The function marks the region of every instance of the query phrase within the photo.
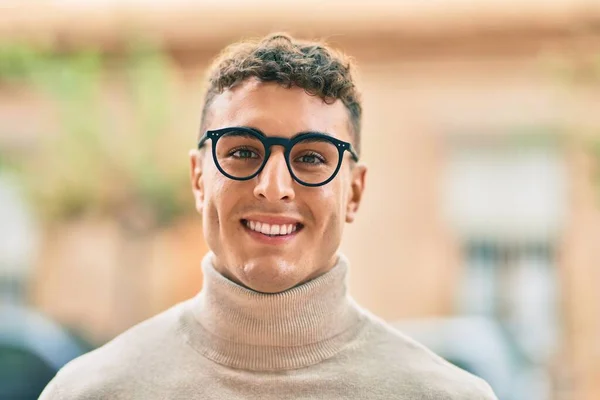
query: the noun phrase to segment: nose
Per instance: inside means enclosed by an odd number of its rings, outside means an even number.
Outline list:
[[[266,200],[270,202],[287,201],[293,200],[295,196],[293,179],[287,167],[283,150],[277,149],[272,152],[266,164],[260,174],[257,176],[258,182],[254,189],[254,193],[255,197]]]

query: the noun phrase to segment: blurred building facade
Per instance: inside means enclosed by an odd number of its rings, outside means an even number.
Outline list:
[[[550,380],[547,398],[589,400],[600,397],[600,267],[600,190],[594,180],[598,172],[593,142],[600,139],[600,65],[600,6],[594,1],[536,1],[520,3],[491,2],[485,7],[467,1],[445,2],[305,2],[301,8],[264,0],[252,6],[229,2],[194,5],[108,6],[36,5],[38,12],[30,13],[27,6],[13,6],[0,21],[1,36],[48,45],[63,53],[95,45],[117,58],[132,33],[158,42],[172,62],[171,86],[178,116],[176,126],[169,128],[173,146],[163,148],[186,160],[186,150],[194,146],[201,102],[203,70],[226,43],[279,30],[308,38],[322,38],[356,58],[364,100],[362,157],[369,167],[365,199],[357,221],[348,227],[342,247],[352,261],[350,284],[352,294],[362,304],[389,321],[437,317],[476,316],[499,322],[523,360],[544,370]],[[132,232],[110,218],[89,217],[45,227],[31,285],[31,303],[99,342],[193,294],[202,287],[198,261],[206,251],[199,218],[189,216],[148,234],[143,227]],[[0,88],[0,145],[17,153],[32,146],[54,121],[53,107],[44,97]],[[109,77],[105,89],[118,105],[120,76]]]

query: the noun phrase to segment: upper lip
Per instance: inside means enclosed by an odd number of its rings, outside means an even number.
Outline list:
[[[299,218],[292,217],[288,216],[274,215],[262,215],[254,214],[252,215],[246,216],[242,219],[246,220],[251,221],[266,223],[270,225],[281,225],[298,224],[302,224]]]

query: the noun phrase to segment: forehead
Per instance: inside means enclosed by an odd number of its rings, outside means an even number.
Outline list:
[[[296,87],[286,88],[277,83],[260,81],[255,79],[250,79],[235,87],[227,90],[214,98],[207,115],[207,129],[217,129],[232,126],[247,126],[257,128],[268,135],[290,137],[299,132],[312,131],[324,132],[343,140],[350,140],[349,117],[345,107],[339,99],[334,102],[326,103],[319,97],[309,95],[302,88]]]

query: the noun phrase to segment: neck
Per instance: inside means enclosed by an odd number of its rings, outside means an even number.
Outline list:
[[[192,303],[192,313],[203,335],[201,346],[203,353],[213,360],[233,367],[262,370],[297,368],[316,363],[335,354],[349,337],[353,335],[360,320],[360,311],[347,293],[346,280],[348,264],[344,256],[340,255],[335,266],[319,277],[280,293],[269,294],[257,292],[239,285],[224,277],[215,270],[212,261],[213,254],[209,253],[203,260],[204,288]]]

